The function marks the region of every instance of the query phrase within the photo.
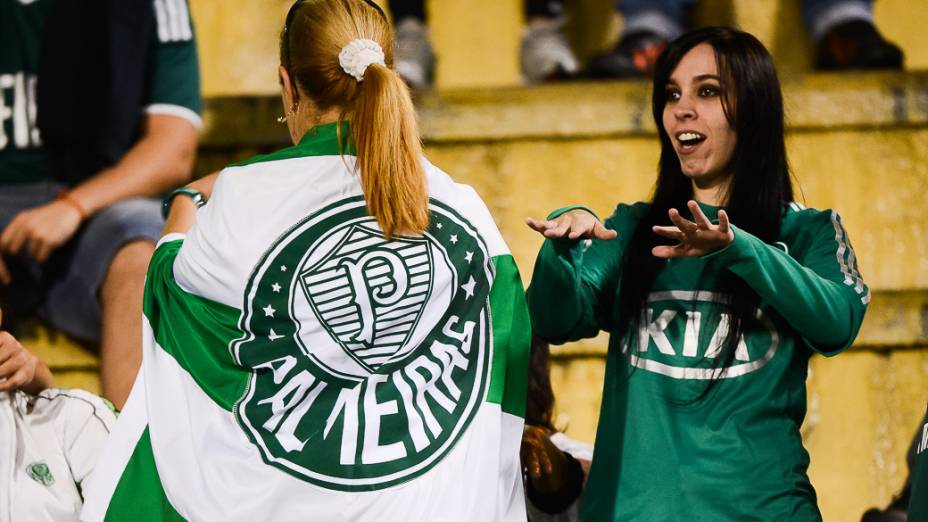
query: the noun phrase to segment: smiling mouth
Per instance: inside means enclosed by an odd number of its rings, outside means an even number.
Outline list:
[[[685,131],[676,134],[676,138],[681,147],[682,150],[687,151],[691,150],[701,143],[706,140],[706,136],[700,133],[692,131]]]

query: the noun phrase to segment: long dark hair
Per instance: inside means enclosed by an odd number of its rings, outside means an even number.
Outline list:
[[[652,110],[661,142],[661,152],[658,177],[651,204],[636,228],[626,252],[620,291],[619,317],[620,335],[624,336],[637,325],[654,281],[666,265],[666,261],[651,254],[652,247],[671,242],[652,232],[653,225],[670,225],[668,210],[674,207],[686,213],[686,204],[693,196],[691,181],[684,175],[669,135],[663,124],[663,114],[667,99],[666,87],[672,73],[684,56],[697,45],[707,43],[714,49],[721,82],[723,110],[736,136],[736,145],[728,168],[732,175],[725,208],[732,222],[742,229],[770,244],[777,239],[784,210],[793,197],[784,139],[784,109],[778,77],[770,54],[755,37],[745,32],[723,27],[709,27],[688,32],[671,43],[657,61],[653,78]],[[725,368],[731,365],[746,320],[755,313],[758,297],[744,282],[727,272],[722,272],[715,290],[728,298],[717,306],[730,315],[728,333],[714,362],[715,368]]]

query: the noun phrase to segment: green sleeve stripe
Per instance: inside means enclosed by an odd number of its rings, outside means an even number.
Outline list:
[[[531,327],[523,288],[517,267],[511,254],[492,258],[495,269],[495,277],[490,293],[490,300],[493,341],[493,363],[487,402],[500,404],[503,411],[524,418],[527,391],[529,355],[531,342]]]
[[[154,460],[149,431],[146,427],[119,481],[111,499],[104,518],[106,522],[119,522],[131,520],[136,522],[159,521],[169,522],[186,520],[181,517],[170,503],[164,491]]]
[[[147,276],[143,306],[145,315],[151,325],[157,344],[177,361],[193,378],[204,392],[222,408],[231,411],[236,400],[243,395],[249,374],[235,363],[229,350],[230,343],[242,335],[238,325],[240,311],[232,307],[190,294],[179,287],[173,277],[173,264],[183,240],[164,243],[154,253]]]

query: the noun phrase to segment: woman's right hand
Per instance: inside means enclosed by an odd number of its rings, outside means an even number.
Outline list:
[[[573,240],[583,238],[609,240],[616,238],[617,234],[614,230],[608,229],[590,212],[580,209],[576,209],[565,213],[551,220],[536,220],[530,217],[526,218],[527,225],[547,238],[567,238]]]

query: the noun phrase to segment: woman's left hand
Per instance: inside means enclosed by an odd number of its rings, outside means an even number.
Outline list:
[[[727,214],[724,210],[718,210],[718,225],[712,224],[695,201],[690,200],[687,205],[696,222],[690,221],[682,217],[676,209],[670,209],[668,213],[671,220],[675,226],[654,226],[653,231],[662,236],[680,241],[677,245],[653,247],[652,253],[656,257],[667,258],[703,256],[721,249],[730,244],[735,238]]]

